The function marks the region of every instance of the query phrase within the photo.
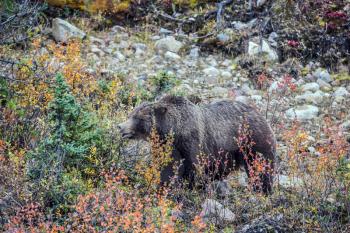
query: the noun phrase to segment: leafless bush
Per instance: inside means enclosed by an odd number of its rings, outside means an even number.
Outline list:
[[[4,0],[0,5],[0,45],[9,44],[16,44],[25,42],[28,39],[36,35],[47,25],[47,21],[42,11],[44,9],[45,5],[37,1],[25,0]]]

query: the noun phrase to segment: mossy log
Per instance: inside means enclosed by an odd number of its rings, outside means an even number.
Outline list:
[[[75,9],[79,9],[85,11],[92,12],[90,13],[102,12],[119,13],[128,11],[132,0],[47,0],[47,3],[54,6],[61,7],[67,7]]]

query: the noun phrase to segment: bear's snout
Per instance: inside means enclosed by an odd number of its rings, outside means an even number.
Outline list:
[[[129,119],[128,121],[118,124],[117,127],[123,139],[126,138],[131,138],[133,137],[135,132],[134,131],[132,128],[132,121],[131,123]]]

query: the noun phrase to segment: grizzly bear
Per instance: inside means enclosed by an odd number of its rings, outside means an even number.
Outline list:
[[[198,156],[200,153],[208,156],[209,164],[219,162],[219,167],[215,174],[215,179],[219,179],[228,174],[233,168],[237,168],[242,165],[247,173],[248,177],[251,176],[251,170],[254,154],[259,154],[269,166],[268,172],[264,172],[259,175],[262,185],[260,190],[267,194],[271,192],[272,188],[272,176],[271,172],[274,165],[276,146],[275,136],[265,118],[252,107],[241,102],[228,100],[221,100],[208,104],[197,105],[185,98],[178,96],[168,95],[153,103],[145,102],[135,108],[129,116],[127,121],[118,125],[122,138],[137,139],[147,139],[151,131],[153,125],[161,138],[165,138],[169,133],[173,133],[174,137],[172,157],[173,163],[164,168],[161,172],[161,181],[163,184],[169,182],[176,172],[178,178],[186,178],[191,185],[195,180],[195,165],[198,164]],[[250,139],[245,141],[250,144],[249,148],[238,144],[237,138]],[[249,127],[247,131],[250,135],[240,135],[244,126]],[[174,162],[181,163],[177,171],[174,171],[173,166]]]

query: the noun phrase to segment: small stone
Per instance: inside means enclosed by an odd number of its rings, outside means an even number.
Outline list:
[[[303,183],[304,182],[300,179],[295,177],[291,177],[284,175],[277,175],[276,178],[278,180],[278,184],[283,187],[286,188],[297,187],[301,187]]]
[[[349,94],[349,93],[345,87],[340,87],[338,88],[337,88],[333,95],[336,97],[341,97],[348,96]]]
[[[222,97],[227,96],[228,92],[228,90],[227,89],[222,87],[216,87],[218,86],[214,87],[211,91],[211,94],[212,92],[214,96],[218,96]]]
[[[232,24],[230,25],[232,25],[234,29],[239,30],[241,30],[249,28],[248,24],[244,23],[240,21],[234,21],[230,23]]]
[[[123,41],[120,41],[118,46],[120,47],[118,48],[125,49],[129,47],[129,43],[126,41],[122,40]]]
[[[268,42],[269,42],[271,46],[277,47],[278,44],[277,43],[276,39],[279,37],[277,33],[276,32],[272,32],[272,34],[271,32],[268,38]]]
[[[314,92],[319,90],[319,88],[320,88],[318,83],[312,82],[314,83],[308,83],[304,84],[301,88],[301,90],[305,92],[308,91]]]
[[[190,52],[189,56],[192,58],[198,58],[199,57],[199,53],[200,49],[197,47],[195,47],[191,49]]]
[[[232,61],[228,59],[226,59],[219,65],[226,67],[230,67],[232,63]]]
[[[181,58],[178,54],[168,51],[165,53],[165,58],[166,58],[173,61],[180,60]]]
[[[75,26],[71,24],[66,21],[59,18],[56,18],[52,20],[52,34],[56,41],[61,42],[66,42],[71,38],[77,38],[82,39],[86,37],[86,33],[79,29]]]
[[[334,98],[335,96],[335,101],[339,103],[343,101],[345,98],[345,97],[349,96],[349,93],[345,87],[339,87],[333,94]]]
[[[218,66],[218,63],[216,59],[212,56],[208,56],[206,59],[206,62],[211,66]]]
[[[249,101],[248,97],[241,95],[242,96],[237,96],[235,99],[235,101],[239,101],[246,104],[250,102]]]
[[[295,108],[291,108],[286,111],[286,117],[293,120],[295,119],[303,121],[305,120],[309,120],[313,119],[318,116],[319,111],[318,107],[311,105],[303,105]]]
[[[161,39],[155,42],[155,48],[158,54],[159,53],[164,53],[167,51],[173,52],[176,53],[183,47],[183,44],[175,39],[173,36],[168,36],[166,37]]]
[[[264,5],[267,1],[268,0],[257,0],[257,6],[258,8]]]
[[[251,95],[251,97],[249,97],[255,101],[255,102],[259,102],[262,101],[262,96],[258,95]]]
[[[255,56],[261,54],[266,54],[270,61],[276,61],[278,60],[278,56],[275,50],[273,50],[269,44],[264,39],[262,42],[262,46],[252,41],[249,41],[248,46],[248,55],[253,56]]]
[[[328,72],[327,70],[324,70],[320,68],[318,68],[313,74],[313,75],[316,79],[320,79],[328,83],[330,83],[332,80],[331,76]]]
[[[242,187],[247,187],[249,183],[248,181],[248,177],[247,177],[246,173],[240,172],[238,178],[238,185]]]
[[[121,33],[126,31],[126,29],[121,26],[117,25],[116,25],[111,28],[111,32],[117,33]]]
[[[174,33],[170,30],[164,28],[160,28],[160,29],[159,33],[162,35],[169,35]]]
[[[221,33],[217,35],[217,40],[221,43],[225,44],[226,43],[230,40],[230,36],[224,33]]]
[[[250,29],[254,27],[256,24],[257,20],[256,18],[251,20],[247,23],[244,23],[240,21],[235,21],[231,22],[231,26],[232,25],[234,29],[239,30]]]
[[[322,80],[323,79],[318,79],[317,82],[320,87],[321,90],[325,92],[328,92],[332,90],[332,86],[328,83]]]
[[[214,189],[215,189],[217,194],[222,197],[228,196],[232,191],[232,189],[229,184],[226,180],[221,180],[223,181],[219,181],[214,184]]]
[[[310,146],[309,148],[308,146],[308,152],[312,154],[314,154],[316,151],[315,147]]]
[[[143,43],[134,43],[132,46],[132,47],[134,50],[138,50],[139,49],[144,51],[147,50],[147,45],[146,45]]]
[[[248,84],[249,83],[244,83],[241,88],[241,90],[244,94],[249,95],[251,95],[252,91],[252,90]]]
[[[235,220],[235,216],[233,212],[227,208],[225,208],[222,204],[215,200],[211,199],[206,199],[204,203],[202,205],[202,210],[201,215],[202,217],[207,219],[214,218],[218,218],[218,220],[227,222],[231,222]]]
[[[319,90],[314,93],[308,91],[302,95],[296,96],[295,99],[300,102],[302,102],[304,101],[308,103],[319,104],[323,103],[323,102],[325,95],[322,91]]]
[[[268,92],[269,90],[269,94],[270,93],[278,92],[279,88],[278,85],[278,81],[273,81],[275,82],[272,82],[270,86]]]
[[[105,53],[100,49],[96,46],[94,45],[92,45],[90,49],[91,52],[95,54],[96,54],[101,57],[104,56]]]
[[[232,77],[232,76],[231,72],[227,71],[221,71],[221,76],[225,79],[231,79]]]
[[[216,80],[216,82],[220,74],[220,71],[214,67],[209,67],[203,70],[203,71],[211,80],[212,78],[212,81]]]
[[[90,35],[89,39],[92,44],[95,44],[99,46],[103,46],[101,47],[105,46],[105,43],[102,39],[91,36]]]
[[[114,56],[120,61],[125,61],[125,56],[120,52],[118,51],[114,53]]]
[[[135,54],[134,52],[135,57],[140,57],[144,56],[146,52],[144,51],[146,50],[138,49],[140,48],[136,49]]]

